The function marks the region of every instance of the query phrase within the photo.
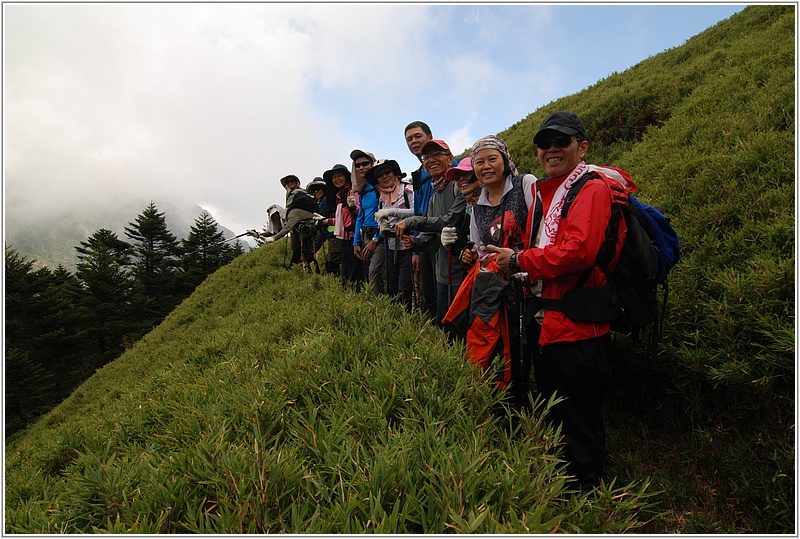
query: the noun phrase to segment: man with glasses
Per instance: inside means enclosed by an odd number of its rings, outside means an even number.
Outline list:
[[[536,210],[526,232],[531,247],[520,252],[491,246],[489,251],[498,253],[497,262],[508,273],[526,272],[530,280],[541,284],[541,299],[557,303],[566,293],[577,289],[579,280],[584,280],[583,287],[601,287],[609,283],[606,274],[595,262],[605,238],[606,228],[612,213],[611,186],[622,185],[626,181],[619,170],[588,164],[583,160],[589,145],[582,120],[572,112],[560,111],[551,114],[543,121],[533,140],[539,161],[547,176],[536,183],[537,199]],[[536,315],[537,324],[533,324],[539,346],[533,348],[532,360],[537,389],[545,400],[554,393],[566,399],[551,409],[551,420],[562,425],[569,473],[575,476],[575,488],[587,490],[598,485],[603,471],[606,440],[602,410],[603,397],[610,385],[611,375],[608,358],[610,347],[610,321],[577,321],[552,308],[543,308]],[[588,171],[593,176],[574,197],[566,217],[560,216],[570,187]],[[627,228],[621,219],[616,252],[609,266],[611,272],[616,265]]]
[[[374,188],[367,180],[367,172],[373,168],[375,163],[375,158],[373,154],[359,149],[355,149],[349,154],[353,162],[352,176],[356,192],[359,198],[359,205],[354,238],[354,254],[360,260],[364,269],[364,278],[368,281],[374,295],[383,292],[383,282],[382,275],[384,264],[384,257],[378,231],[378,224],[374,216],[378,208],[378,197]]]
[[[452,226],[457,228],[461,226],[464,220],[466,202],[455,182],[450,181],[453,175],[448,178],[447,171],[457,164],[448,145],[443,140],[430,140],[421,148],[421,159],[423,166],[432,178],[430,182],[433,192],[425,214],[416,214],[401,221],[395,225],[395,232],[398,237],[402,236],[408,248],[413,248],[420,252],[428,251],[434,253],[434,284],[436,293],[435,314],[435,323],[439,327],[463,278],[465,268],[457,256],[452,256],[451,251],[440,242],[440,235],[444,227]],[[416,237],[404,236],[407,229],[419,232]]]

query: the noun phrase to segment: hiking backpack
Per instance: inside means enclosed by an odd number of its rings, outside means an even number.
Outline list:
[[[587,172],[573,183],[566,196],[560,218],[565,219],[573,201],[587,181],[593,180],[606,181],[612,193],[612,213],[606,229],[604,241],[598,253],[595,265],[607,275],[608,284],[600,287],[583,287],[594,268],[589,268],[583,273],[576,287],[564,294],[560,300],[542,299],[542,307],[563,312],[575,321],[611,321],[612,330],[638,336],[639,331],[654,323],[658,329],[658,309],[657,286],[662,285],[664,292],[663,301],[665,306],[668,292],[667,279],[670,270],[678,261],[680,254],[680,245],[677,233],[663,213],[657,209],[640,201],[620,183],[594,172]],[[616,267],[612,273],[609,269],[609,265],[615,254],[620,219],[624,219],[627,229],[627,235]]]

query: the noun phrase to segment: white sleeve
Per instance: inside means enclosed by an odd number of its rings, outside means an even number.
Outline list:
[[[534,204],[536,199],[535,188],[536,187],[532,188],[538,180],[535,175],[531,174],[527,174],[523,176],[522,181],[526,205],[530,211]]]

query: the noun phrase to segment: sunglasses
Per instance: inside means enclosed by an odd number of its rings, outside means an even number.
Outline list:
[[[371,161],[363,161],[361,162],[356,162],[355,165],[356,168],[362,168],[367,166],[371,164],[373,162]]]
[[[555,143],[557,147],[564,148],[570,146],[572,143],[573,138],[569,135],[561,135],[553,137],[545,138],[541,140],[536,144],[539,149],[546,150],[548,149]]]

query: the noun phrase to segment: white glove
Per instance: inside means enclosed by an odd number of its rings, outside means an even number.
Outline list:
[[[254,229],[246,231],[246,234],[254,238],[258,239],[260,236],[259,232]]]
[[[456,227],[444,227],[441,232],[441,236],[440,240],[442,244],[445,248],[449,248],[457,241],[458,237],[457,231]]]
[[[319,221],[323,221],[327,219],[327,218],[318,213],[314,213],[313,216],[312,216],[314,220]]]
[[[355,208],[356,206],[356,200],[355,195],[350,194],[347,198],[347,203],[350,208]]]
[[[376,221],[381,221],[379,220],[387,218],[391,215],[392,211],[390,208],[385,208],[375,212],[375,217]]]
[[[265,244],[270,244],[274,242],[275,241],[275,237],[273,236],[268,236],[264,241]]]

